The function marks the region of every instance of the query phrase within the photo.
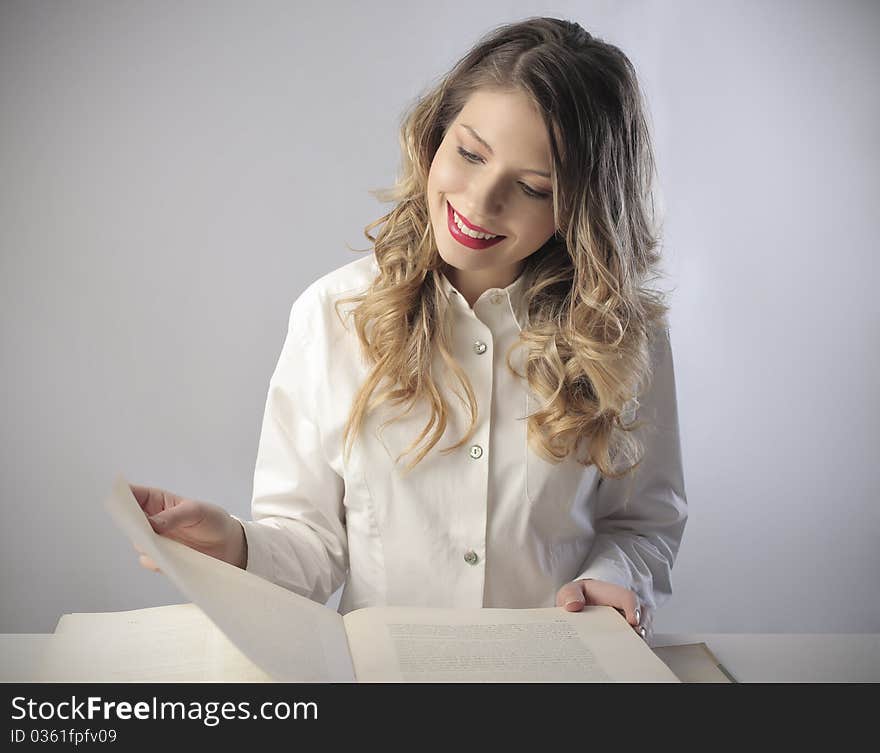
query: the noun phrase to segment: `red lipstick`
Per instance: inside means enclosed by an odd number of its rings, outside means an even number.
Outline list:
[[[494,245],[503,240],[506,236],[500,235],[497,237],[489,239],[484,239],[472,238],[461,231],[455,222],[451,205],[447,200],[447,211],[448,225],[450,233],[455,240],[467,247],[476,250],[484,249]],[[459,218],[467,228],[476,232],[488,233],[489,231],[483,229],[468,222],[463,216],[459,214]]]

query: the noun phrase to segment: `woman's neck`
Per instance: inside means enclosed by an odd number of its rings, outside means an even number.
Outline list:
[[[504,289],[514,282],[522,272],[525,265],[524,260],[511,267],[492,268],[481,270],[461,270],[445,264],[443,268],[443,272],[451,284],[465,299],[471,308],[485,291],[493,288]]]

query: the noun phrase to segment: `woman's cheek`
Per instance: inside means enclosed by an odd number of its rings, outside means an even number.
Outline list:
[[[555,220],[551,209],[543,211],[534,217],[529,226],[533,231],[530,235],[529,242],[536,250],[544,245],[555,233]]]
[[[435,161],[432,171],[436,190],[447,193],[452,193],[460,190],[464,184],[464,173],[448,157],[444,156],[440,159]]]

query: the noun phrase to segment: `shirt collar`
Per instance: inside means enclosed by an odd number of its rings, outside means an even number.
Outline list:
[[[528,316],[525,307],[524,289],[525,285],[525,276],[522,272],[514,281],[504,288],[491,288],[484,291],[475,303],[475,307],[479,306],[485,299],[492,301],[494,296],[503,296],[506,309],[516,323],[519,329],[524,329],[528,323]],[[450,302],[470,310],[469,306],[463,295],[455,288],[444,273],[440,270],[439,275],[443,290]]]

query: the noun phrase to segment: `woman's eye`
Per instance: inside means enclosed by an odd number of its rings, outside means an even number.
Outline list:
[[[477,162],[482,161],[480,157],[460,147],[458,149],[459,154],[467,160],[471,162]]]
[[[552,195],[550,193],[542,192],[535,191],[525,184],[521,184],[526,195],[536,198],[541,199],[545,199],[550,197]]]
[[[546,199],[550,197],[552,193],[543,192],[539,192],[532,189],[526,184],[520,182],[523,192],[528,196],[537,199]],[[457,151],[467,162],[475,163],[483,162],[482,158],[458,146]]]

